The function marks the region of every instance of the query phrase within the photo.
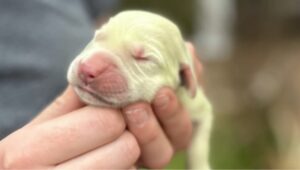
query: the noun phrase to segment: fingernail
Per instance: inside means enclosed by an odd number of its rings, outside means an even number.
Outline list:
[[[138,126],[143,126],[148,119],[149,115],[147,110],[146,109],[138,108],[133,108],[135,109],[131,109],[125,110],[125,114],[128,121],[132,124]]]
[[[170,101],[170,99],[168,95],[159,95],[154,102],[154,104],[155,106],[160,108],[161,109],[165,109],[168,105]]]

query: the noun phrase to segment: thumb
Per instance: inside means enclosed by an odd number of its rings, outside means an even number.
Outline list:
[[[36,117],[27,125],[31,125],[39,123],[55,118],[73,111],[85,106],[85,105],[83,102],[82,103],[72,87],[69,85],[63,93],[58,97],[50,104]]]

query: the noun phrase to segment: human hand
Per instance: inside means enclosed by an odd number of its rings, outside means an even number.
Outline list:
[[[151,105],[141,102],[127,106],[123,110],[130,133],[124,130],[125,124],[119,111],[111,109],[97,108],[90,106],[85,106],[78,98],[72,89],[69,86],[62,96],[57,99],[36,118],[27,125],[9,136],[0,142],[0,169],[5,167],[16,168],[81,168],[91,168],[95,169],[104,168],[129,168],[133,166],[138,158],[141,150],[140,164],[150,168],[160,168],[165,166],[173,156],[174,151],[180,150],[186,148],[190,142],[192,131],[191,121],[187,112],[178,100],[173,91],[167,87],[160,90]],[[195,58],[197,63],[196,68],[197,78],[201,72],[201,66],[199,61]],[[189,49],[195,54],[191,44],[187,44]],[[114,156],[113,160],[107,159]],[[131,134],[135,134],[135,139]],[[136,142],[137,139],[140,149]],[[102,112],[106,112],[103,114],[98,114]]]
[[[140,154],[140,150],[135,138],[132,134],[125,130],[125,123],[123,117],[118,110],[101,108],[86,106],[81,103],[72,89],[69,86],[66,91],[31,122],[29,124],[13,133],[0,142],[0,169],[22,169],[27,168],[52,169],[56,168],[61,169],[126,169],[133,168]]]

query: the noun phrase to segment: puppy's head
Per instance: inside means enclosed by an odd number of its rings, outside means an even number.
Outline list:
[[[152,13],[140,11],[126,11],[119,14],[109,20],[109,22],[97,30],[93,39],[78,57],[76,57],[69,67],[68,76],[68,80],[82,100],[86,103],[99,106],[114,107],[120,107],[139,100],[151,101],[158,89],[163,86],[167,86],[174,89],[182,83],[191,88],[191,83],[193,78],[190,66],[192,65],[190,56],[187,51],[183,40],[177,26],[170,21],[158,15]]]

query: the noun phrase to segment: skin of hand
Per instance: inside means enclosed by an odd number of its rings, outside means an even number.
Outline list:
[[[80,102],[72,88],[68,87],[64,93],[51,104],[37,117],[31,122],[22,128],[9,135],[0,142],[0,169],[30,169],[34,168],[45,169],[107,169],[111,168],[116,169],[131,169],[140,155],[140,149],[134,136],[125,129],[125,121],[120,111],[111,109],[99,108],[84,105]]]
[[[164,88],[160,89],[152,103],[140,102],[130,105],[121,110],[102,108],[87,106],[81,102],[71,87],[68,87],[62,95],[60,96],[29,123],[0,141],[0,169],[30,168],[65,169],[118,169],[128,169],[135,168],[136,162],[140,166],[151,168],[162,168],[168,164],[172,157],[174,152],[180,150],[185,149],[191,141],[192,133],[192,124],[188,113],[183,107],[172,90],[168,88]],[[200,62],[196,57],[195,51],[191,43],[187,43],[188,48],[194,56],[197,78],[203,70]]]

